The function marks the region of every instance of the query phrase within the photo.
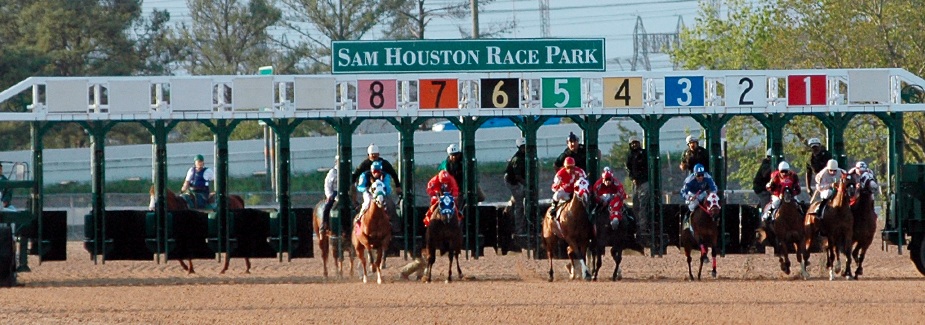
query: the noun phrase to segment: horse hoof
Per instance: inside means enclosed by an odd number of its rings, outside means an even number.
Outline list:
[[[715,278],[713,279],[717,278],[717,273],[716,271],[712,271],[711,274],[712,278]]]
[[[785,269],[783,270],[786,275],[790,275],[791,273],[790,269]]]

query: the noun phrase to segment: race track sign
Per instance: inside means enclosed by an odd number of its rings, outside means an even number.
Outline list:
[[[727,76],[725,86],[725,105],[728,107],[763,107],[767,105],[767,76]]]
[[[494,108],[518,108],[520,96],[519,89],[520,80],[517,78],[507,78],[495,79],[481,79],[480,84],[480,90],[481,108],[491,109]]]
[[[542,78],[542,108],[579,108],[581,105],[581,78]]]
[[[459,109],[458,92],[458,79],[422,79],[419,82],[419,107],[422,109]]]
[[[825,105],[826,101],[826,75],[792,75],[787,77],[787,83],[788,105],[793,106],[820,105]]]
[[[603,108],[639,108],[643,107],[643,85],[641,77],[634,77],[624,78],[617,77],[613,78],[603,78]]]
[[[386,109],[393,110],[397,108],[396,85],[396,80],[357,80],[357,107],[361,110],[373,110]]]
[[[673,77],[665,76],[665,107],[695,107],[704,106],[704,76],[685,76]]]
[[[570,72],[589,71],[604,72],[605,66],[604,39],[487,39],[465,40],[409,40],[387,41],[332,41],[332,74],[383,73],[474,72],[514,72],[565,71]]]

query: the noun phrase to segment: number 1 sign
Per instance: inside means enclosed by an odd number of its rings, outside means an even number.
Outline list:
[[[787,80],[788,106],[826,105],[826,75],[790,75]]]

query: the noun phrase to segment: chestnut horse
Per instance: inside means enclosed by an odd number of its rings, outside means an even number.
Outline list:
[[[806,255],[806,248],[803,244],[806,240],[806,234],[803,213],[799,205],[794,198],[790,189],[785,187],[782,191],[781,203],[774,215],[773,236],[776,240],[775,253],[779,258],[781,269],[785,274],[789,275],[791,263],[789,259],[789,253],[794,252],[801,267],[801,274],[804,279],[808,279],[810,274],[805,270],[809,260],[804,258]]]
[[[339,240],[331,240],[333,233],[331,229],[321,232],[320,227],[323,221],[323,211],[325,200],[321,199],[315,206],[313,212],[314,219],[313,226],[313,230],[319,241],[318,245],[321,252],[324,270],[323,274],[326,279],[328,276],[328,258],[329,252],[333,253],[332,257],[338,272],[338,277],[343,278],[343,265],[344,259],[343,252],[346,251],[350,256],[350,270],[348,274],[352,274],[354,267],[354,262],[352,252],[347,246],[343,246],[339,244]],[[335,238],[345,238],[347,231],[342,230],[340,235]],[[337,206],[336,202],[330,213],[335,213]],[[338,251],[339,248],[343,251]]]
[[[644,255],[643,248],[635,239],[633,235],[633,228],[635,225],[627,216],[625,207],[622,213],[624,217],[616,230],[613,230],[610,225],[610,219],[609,204],[599,204],[593,211],[593,217],[594,237],[590,248],[591,252],[592,282],[597,280],[599,271],[602,265],[603,256],[607,246],[611,247],[610,253],[615,263],[615,268],[611,278],[612,281],[622,280],[622,271],[621,266],[623,250],[628,249],[637,251]]]
[[[430,217],[430,222],[426,229],[425,240],[426,250],[428,254],[425,276],[422,280],[426,282],[431,282],[431,272],[436,259],[436,251],[439,247],[441,254],[447,254],[449,259],[448,275],[446,280],[446,284],[452,281],[452,269],[454,258],[456,261],[456,266],[460,281],[463,277],[459,264],[459,257],[462,244],[462,232],[461,221],[457,214],[457,210],[454,197],[449,193],[444,193]]]
[[[172,211],[189,210],[189,206],[186,200],[168,189],[166,191],[166,211]],[[243,197],[236,195],[229,195],[228,206],[229,204],[229,209],[241,209],[245,208]],[[192,259],[188,259],[189,265],[187,266],[182,259],[179,261],[181,268],[190,274],[195,273],[192,261]],[[155,187],[153,186],[149,190],[150,197],[149,210],[154,211],[156,200]],[[229,258],[226,258],[220,274],[224,274],[229,267]],[[249,270],[251,266],[249,258],[245,257],[246,267],[245,273],[250,273]],[[211,193],[209,198],[210,203],[214,203],[214,199],[215,193]]]
[[[367,263],[365,252],[376,250],[375,260],[371,264],[372,272],[377,272],[377,283],[382,284],[382,275],[381,270],[383,258],[390,242],[391,238],[391,230],[390,219],[386,211],[386,194],[384,188],[385,186],[381,180],[377,180],[372,185],[373,197],[366,211],[362,215],[358,215],[359,222],[355,224],[352,237],[352,242],[356,252],[362,264],[363,272],[362,279],[365,284],[367,281]]]
[[[570,273],[570,279],[574,280],[579,278],[579,270],[586,280],[591,280],[591,275],[586,263],[585,259],[593,234],[593,229],[588,217],[589,182],[583,177],[575,181],[575,190],[570,201],[559,207],[558,222],[555,216],[551,214],[552,208],[547,211],[543,223],[543,239],[549,262],[549,282],[553,281],[554,277],[553,266],[553,255],[556,249],[559,238],[566,241],[568,245],[567,251],[569,256],[570,262],[567,266]]]
[[[852,278],[850,266],[851,258],[850,252],[852,243],[853,227],[853,218],[849,203],[849,196],[846,192],[846,175],[834,183],[837,191],[834,197],[828,201],[827,205],[824,209],[821,220],[812,213],[821,202],[813,203],[809,208],[804,221],[806,228],[806,253],[804,260],[808,259],[812,239],[820,232],[827,239],[826,248],[827,259],[826,266],[829,271],[829,280],[835,280],[835,274],[841,267],[840,253],[845,255],[845,268],[840,275],[848,278]]]
[[[679,247],[684,249],[689,271],[689,280],[693,281],[691,251],[697,249],[700,251],[700,266],[698,272],[697,280],[701,280],[701,275],[704,263],[708,262],[707,254],[708,248],[711,252],[712,256],[712,266],[711,277],[717,278],[716,266],[717,244],[719,235],[717,221],[721,209],[719,196],[714,193],[710,193],[705,199],[691,214],[689,221],[689,227],[680,229]],[[682,206],[683,210],[687,206]]]
[[[876,233],[877,223],[877,215],[874,209],[873,191],[877,188],[876,182],[871,175],[866,173],[861,175],[850,175],[848,180],[850,200],[850,208],[853,219],[853,232],[852,241],[853,248],[851,255],[857,265],[854,275],[855,280],[859,276],[863,274],[863,269],[862,264],[867,251]]]

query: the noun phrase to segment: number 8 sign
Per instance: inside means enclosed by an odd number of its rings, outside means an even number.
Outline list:
[[[396,88],[396,80],[357,80],[357,99],[358,109],[362,110],[385,109],[397,109]]]
[[[704,78],[701,76],[683,76],[679,77],[665,77],[665,107],[692,106],[704,106]]]

